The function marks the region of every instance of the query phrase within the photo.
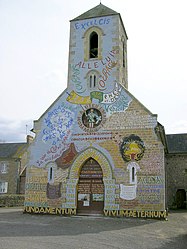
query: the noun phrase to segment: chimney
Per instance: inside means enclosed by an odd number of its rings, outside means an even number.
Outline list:
[[[28,145],[32,143],[33,139],[33,137],[31,135],[27,135],[27,143]]]

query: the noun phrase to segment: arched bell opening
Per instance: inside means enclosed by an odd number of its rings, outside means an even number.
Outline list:
[[[94,30],[90,35],[90,58],[98,58],[98,35]]]

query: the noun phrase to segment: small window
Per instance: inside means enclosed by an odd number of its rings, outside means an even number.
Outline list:
[[[8,189],[8,182],[0,182],[0,193],[7,193]]]
[[[96,75],[90,75],[90,89],[92,89],[96,87]]]
[[[48,172],[48,181],[49,183],[53,183],[54,181],[54,171],[52,167],[49,167]]]
[[[53,170],[51,166],[50,171],[50,179],[49,179],[51,182],[53,174]]]
[[[123,40],[123,67],[125,67],[125,44]]]
[[[122,40],[122,59],[123,67],[125,67],[126,61],[125,62],[126,58],[125,54],[126,48],[125,38],[123,36],[121,42]]]
[[[90,58],[97,58],[98,56],[98,35],[97,33],[93,31],[90,35]]]
[[[94,80],[93,85],[94,83],[93,87],[95,88],[96,86],[96,75],[94,75]]]
[[[90,90],[92,87],[92,75],[90,75]]]
[[[127,168],[129,171],[129,183],[132,184],[137,184],[137,173],[140,169],[139,165],[135,162],[132,162],[128,164]]]
[[[1,162],[0,167],[0,173],[5,174],[7,173],[8,169],[8,163],[6,162]]]
[[[132,177],[131,175],[132,179],[131,177],[133,183],[134,181],[135,183],[135,169],[136,168],[132,167]]]
[[[86,77],[87,77],[88,86],[90,90],[94,90],[97,86],[98,74],[96,70],[93,70],[89,72]]]

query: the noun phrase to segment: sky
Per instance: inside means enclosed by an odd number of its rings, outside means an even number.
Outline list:
[[[69,21],[99,4],[99,0],[25,0],[0,0],[0,142],[26,142],[26,135],[35,135],[30,131],[33,127],[33,121],[38,119],[58,97],[67,86],[69,39],[70,25]],[[128,90],[145,106],[154,114],[158,114],[158,122],[164,126],[166,134],[187,133],[187,31],[186,27],[187,19],[187,0],[101,0],[102,4],[121,14],[122,19],[128,36]]]

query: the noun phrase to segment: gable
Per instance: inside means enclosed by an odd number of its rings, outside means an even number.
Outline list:
[[[95,7],[75,18],[71,21],[81,20],[91,18],[95,17],[94,18],[103,16],[118,15],[118,13],[111,9],[107,7],[102,4],[100,4]]]

